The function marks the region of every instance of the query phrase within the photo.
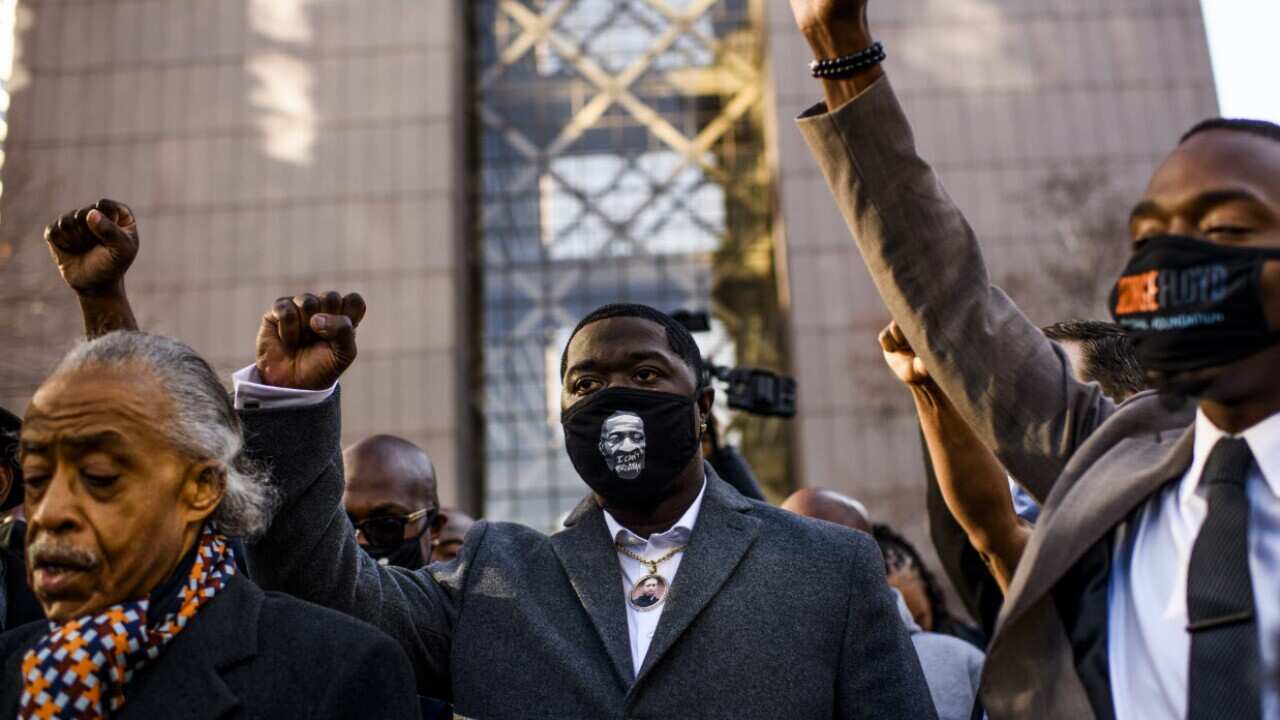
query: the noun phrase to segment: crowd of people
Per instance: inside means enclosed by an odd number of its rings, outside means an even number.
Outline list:
[[[701,351],[684,325],[650,306],[612,303],[582,318],[561,356],[561,414],[566,450],[586,495],[557,533],[472,518],[441,503],[429,453],[401,437],[380,434],[341,448],[341,376],[358,359],[357,331],[368,309],[358,292],[286,295],[267,306],[255,341],[256,359],[225,384],[190,346],[137,327],[124,280],[140,248],[139,220],[125,204],[107,199],[59,217],[44,234],[62,277],[81,302],[87,336],[53,368],[20,417],[0,411],[0,713],[24,718],[187,717],[549,718],[1280,719],[1280,127],[1260,121],[1211,119],[1189,130],[1156,171],[1131,215],[1127,266],[1109,298],[1114,322],[1067,321],[1039,329],[989,279],[976,237],[923,158],[884,70],[863,0],[790,0],[825,98],[797,121],[893,320],[877,338],[889,370],[909,391],[919,416],[932,542],[970,624],[913,545],[855,499],[817,487],[799,490],[778,507],[768,504],[742,458],[720,440]]]

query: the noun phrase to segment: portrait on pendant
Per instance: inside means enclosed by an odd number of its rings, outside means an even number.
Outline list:
[[[644,610],[654,608],[663,601],[667,592],[666,580],[656,575],[650,575],[641,579],[633,589],[630,598],[631,603],[638,609]]]
[[[640,416],[632,412],[618,411],[609,416],[602,425],[599,449],[605,458],[608,468],[621,479],[630,480],[637,478],[644,468],[646,441],[644,423]]]

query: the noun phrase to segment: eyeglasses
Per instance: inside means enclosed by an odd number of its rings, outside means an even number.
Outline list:
[[[438,508],[424,508],[408,515],[398,516],[380,516],[368,518],[362,521],[353,523],[358,536],[362,534],[368,544],[375,547],[390,547],[399,545],[409,539],[404,536],[405,530],[408,525],[425,517],[427,520],[419,531],[412,539],[417,539],[432,525],[438,512]]]

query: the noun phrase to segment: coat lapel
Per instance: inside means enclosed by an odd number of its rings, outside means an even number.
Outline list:
[[[241,705],[241,701],[222,678],[221,671],[257,654],[258,622],[263,597],[262,590],[237,574],[194,618],[151,667],[145,668],[126,690],[125,713],[131,717],[198,718],[202,720],[215,720],[226,716]]]
[[[1044,518],[1042,526],[1037,528],[1021,560],[998,624],[1001,628],[1013,623],[1049,591],[1084,553],[1098,542],[1136,508],[1159,490],[1161,486],[1185,472],[1192,462],[1193,428],[1188,428],[1173,442],[1150,442],[1145,440],[1129,439],[1116,446],[1115,458],[1107,468],[1086,474],[1063,498],[1061,504]]]
[[[739,564],[758,534],[760,521],[745,514],[752,505],[729,485],[718,478],[708,464],[706,471],[708,484],[705,497],[683,558],[665,601],[660,620],[637,680],[637,685],[656,666],[725,583]]]
[[[620,678],[629,686],[634,680],[621,570],[601,509],[592,497],[587,497],[565,521],[566,528],[551,536],[551,544],[567,574],[579,601],[592,621]]]

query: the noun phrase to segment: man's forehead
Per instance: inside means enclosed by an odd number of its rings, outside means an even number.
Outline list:
[[[147,375],[135,375],[117,371],[79,371],[55,376],[38,389],[28,407],[23,426],[23,438],[51,433],[99,432],[91,429],[121,425],[150,427],[165,421],[170,411],[170,404],[164,394]]]
[[[642,318],[628,317],[619,317],[599,320],[586,325],[574,336],[569,345],[567,355],[569,368],[585,360],[608,361],[623,359],[634,352],[644,352],[661,354],[674,361],[676,357],[672,350],[664,327],[659,323]]]
[[[1169,205],[1187,201],[1200,194],[1228,188],[1243,188],[1273,204],[1280,204],[1280,141],[1236,130],[1217,129],[1205,131],[1190,138],[1175,149],[1154,173],[1144,197]]]

